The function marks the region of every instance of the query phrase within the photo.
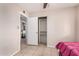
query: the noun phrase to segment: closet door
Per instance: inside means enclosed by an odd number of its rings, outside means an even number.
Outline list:
[[[38,45],[38,17],[29,17],[28,20],[28,34],[27,39],[27,43],[31,45]]]

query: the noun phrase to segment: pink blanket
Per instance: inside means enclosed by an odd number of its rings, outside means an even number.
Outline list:
[[[70,56],[79,56],[79,48],[76,48],[71,51]]]
[[[59,42],[56,46],[57,50],[58,48],[60,52],[63,56],[69,56],[72,50],[76,48],[79,48],[79,42]]]
[[[75,46],[70,46],[68,45],[65,50],[62,54],[64,56],[69,56],[73,53],[71,53],[72,51],[73,50],[77,48],[79,49],[79,47]]]

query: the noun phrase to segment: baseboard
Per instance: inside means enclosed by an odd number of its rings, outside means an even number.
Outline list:
[[[51,45],[47,45],[47,47],[51,48],[55,48],[55,46]]]
[[[16,51],[11,55],[9,56],[13,56],[21,50],[18,50]]]

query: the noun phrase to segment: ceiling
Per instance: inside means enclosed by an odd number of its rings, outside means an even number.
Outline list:
[[[30,13],[42,11],[47,10],[45,11],[51,10],[53,10],[57,9],[70,7],[77,6],[79,4],[77,3],[48,3],[47,8],[45,9],[43,9],[43,3],[19,3],[18,5],[24,8]]]

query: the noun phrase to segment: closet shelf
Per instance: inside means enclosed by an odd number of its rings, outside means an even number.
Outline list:
[[[47,33],[47,31],[40,31],[40,33]]]

